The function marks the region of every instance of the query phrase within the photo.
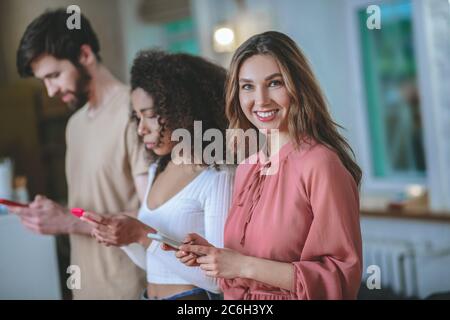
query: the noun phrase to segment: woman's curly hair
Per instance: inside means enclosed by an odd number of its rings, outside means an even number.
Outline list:
[[[134,61],[131,71],[131,91],[141,88],[154,99],[154,111],[165,123],[160,122],[162,127],[161,136],[166,129],[171,132],[179,128],[187,129],[194,138],[194,121],[201,121],[203,132],[211,128],[219,129],[225,137],[225,131],[228,126],[228,122],[225,115],[225,95],[224,88],[226,76],[226,70],[200,57],[180,53],[172,54],[157,50],[146,50],[138,53]],[[150,156],[153,161],[159,160],[157,173],[161,172],[170,160],[170,155],[160,157],[150,151]],[[209,143],[202,141],[202,152]],[[225,154],[225,143],[223,153]]]

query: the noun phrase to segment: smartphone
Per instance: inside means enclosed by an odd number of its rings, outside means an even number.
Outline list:
[[[184,243],[171,239],[168,237],[159,233],[148,233],[147,236],[149,238],[166,244],[173,248],[178,249]]]
[[[72,208],[71,211],[72,214],[77,217],[80,218],[82,217],[84,213],[84,209],[80,208]]]
[[[5,199],[1,199],[0,197],[0,204],[7,206],[23,207],[24,208],[28,207],[28,204],[25,204],[12,201]]]
[[[72,214],[78,218],[79,218],[83,217],[85,211],[83,210],[85,209],[79,208],[73,208],[70,210]],[[93,222],[98,223],[98,222],[93,220],[86,217],[84,217],[86,219]]]

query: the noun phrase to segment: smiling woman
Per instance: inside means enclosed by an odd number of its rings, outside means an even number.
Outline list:
[[[242,110],[247,118],[256,127],[264,129],[276,129],[287,132],[287,115],[289,112],[291,101],[281,73],[277,63],[271,56],[263,55],[254,55],[243,63],[239,73],[239,98]]]
[[[326,101],[307,59],[295,43],[284,34],[276,32],[268,32],[256,37],[252,37],[239,47],[233,57],[228,75],[226,98],[226,111],[230,124],[230,128],[252,128],[279,129],[281,134],[285,132],[284,137],[289,136],[298,147],[304,139],[312,138],[336,152],[345,167],[352,175],[359,186],[362,174],[360,169],[351,156],[353,152],[347,142],[338,132],[339,125],[334,122],[328,111]],[[277,113],[276,118],[272,113]]]
[[[257,154],[257,163],[242,162],[236,171],[235,192],[225,228],[224,249],[205,243],[201,236],[193,234],[187,240],[192,243],[181,246],[177,256],[184,264],[201,267],[210,277],[219,278],[226,299],[355,299],[361,280],[362,248],[359,221],[359,208],[358,187],[361,177],[361,171],[350,155],[352,150],[337,129],[328,112],[325,100],[305,57],[295,43],[286,35],[276,32],[267,32],[252,37],[241,45],[233,56],[227,81],[226,112],[232,129],[264,129],[267,138],[275,131],[279,136],[277,143],[267,139],[264,148]],[[201,257],[193,261],[185,258],[187,252]]]

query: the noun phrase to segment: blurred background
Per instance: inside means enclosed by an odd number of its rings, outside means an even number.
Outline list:
[[[364,267],[360,299],[407,299],[450,298],[450,141],[450,0],[132,0],[0,0],[0,197],[27,201],[39,193],[63,203],[67,200],[64,167],[65,143],[65,126],[71,112],[59,102],[48,98],[41,82],[32,79],[20,80],[16,70],[16,52],[20,39],[28,24],[47,9],[77,5],[90,21],[99,38],[104,63],[121,81],[128,82],[131,62],[139,49],[156,47],[173,52],[185,52],[206,57],[227,68],[233,51],[251,35],[269,30],[278,30],[291,36],[307,55],[330,103],[330,110],[335,120],[345,128],[342,132],[351,144],[364,174],[361,196],[361,224],[364,242]],[[38,236],[26,231],[15,217],[6,214],[5,208],[0,208],[0,272],[0,299],[71,299],[66,286],[68,259],[67,239],[63,237]],[[377,27],[377,7],[380,14]]]

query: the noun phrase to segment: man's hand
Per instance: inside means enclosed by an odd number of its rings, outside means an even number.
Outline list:
[[[28,207],[24,208],[16,207],[8,207],[9,211],[19,216],[23,225],[30,230],[39,234],[51,235],[73,233],[75,224],[80,223],[77,219],[70,214],[68,209],[63,207],[57,203],[45,197],[46,196],[37,195],[32,203],[30,203]]]

